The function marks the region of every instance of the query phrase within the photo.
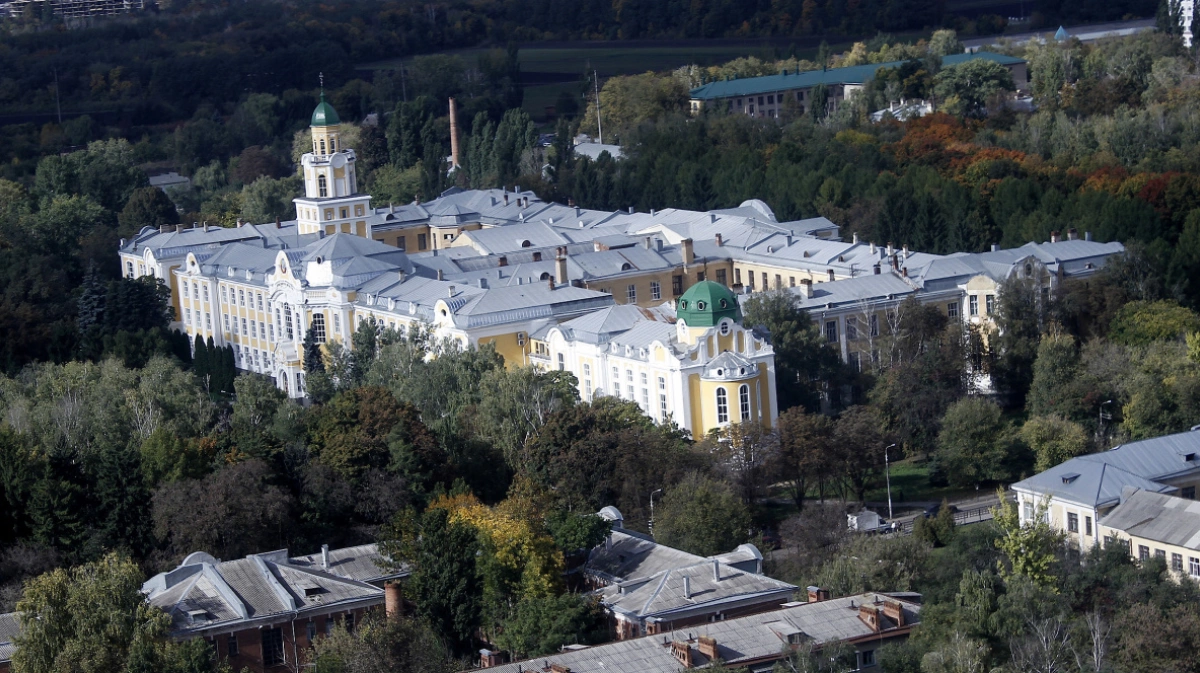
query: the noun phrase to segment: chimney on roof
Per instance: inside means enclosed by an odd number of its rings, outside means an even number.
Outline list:
[[[685,265],[691,265],[694,261],[694,255],[693,240],[690,238],[681,239],[681,245],[683,257],[683,261]]]
[[[322,567],[323,570],[329,570],[329,544],[323,544],[321,549]]]
[[[568,197],[568,201],[567,205],[572,208],[576,207],[576,205],[573,199],[574,198]]]
[[[652,237],[648,236],[644,238],[644,247],[648,250],[652,248]]]
[[[500,256],[498,259],[498,266],[500,267],[504,267],[508,265],[508,261],[506,256]]]
[[[873,267],[874,273],[874,275],[880,275],[881,273],[881,266],[879,263],[875,263]]]
[[[859,242],[859,238],[857,233],[852,234],[852,244],[857,245]]]
[[[481,277],[477,280],[479,289],[487,289],[488,285],[487,278]]]
[[[901,270],[902,276],[906,278],[908,277],[908,273],[907,266],[903,266]]]
[[[786,245],[790,247],[792,245],[793,241],[793,236],[790,232],[786,236]]]
[[[1076,228],[1070,228],[1067,233],[1067,237],[1069,241],[1073,241],[1078,240],[1078,232]]]
[[[723,246],[723,235],[719,232],[715,234],[715,243],[717,247]]]
[[[990,245],[990,251],[993,252],[998,252],[999,250],[999,245],[994,243]]]
[[[628,212],[629,214],[633,214],[634,212],[634,208],[635,207],[632,206],[628,207]]]
[[[830,599],[830,595],[828,590],[814,585],[807,586],[808,602],[818,602],[825,601]]]
[[[899,271],[899,265],[898,260],[896,254],[892,253],[890,256],[890,260],[891,266],[894,271]]]
[[[457,108],[455,99],[452,96],[449,100],[450,131],[451,147],[451,160],[452,168],[459,168],[459,144],[457,114]]]
[[[906,261],[910,255],[910,252],[908,247],[907,244],[904,244],[902,249],[903,257]]]
[[[718,583],[721,579],[719,560],[713,559],[712,563],[713,577],[714,581]]]
[[[870,253],[873,255],[877,253],[877,246],[873,243],[875,242],[871,242],[870,245]]]
[[[1089,242],[1093,240],[1091,231],[1085,231],[1084,236],[1084,240]]]
[[[714,223],[717,221],[718,217],[716,213],[709,213],[710,223]]]
[[[506,189],[504,192],[504,205],[507,206],[509,205],[509,195]]]
[[[567,265],[567,247],[558,247],[555,262],[555,282],[559,284],[564,284],[569,283]]]
[[[444,274],[442,269],[438,269],[437,272],[437,280],[441,281],[444,280]]]
[[[697,640],[698,645],[697,648],[702,654],[711,660],[719,659],[719,653],[716,640],[714,638],[705,636],[699,636]]]
[[[813,282],[811,278],[804,278],[800,280],[803,296],[806,298],[813,298]]]
[[[683,587],[684,595],[686,599],[691,599],[692,595],[691,590],[690,576],[683,576]]]
[[[894,251],[893,243],[889,240],[886,247],[886,255],[890,257],[890,256],[894,255],[895,249]]]
[[[656,210],[653,208],[651,208],[649,212],[650,216],[652,217],[656,214]]]
[[[547,280],[549,290],[553,291],[554,290],[556,286],[555,284],[555,280],[552,278]]]
[[[859,608],[859,617],[873,632],[877,633],[881,632],[880,613],[879,608],[873,604],[868,604],[864,603]]]
[[[905,617],[903,607],[899,601],[887,600],[884,604],[883,610],[884,616],[893,621],[897,627],[901,627],[905,625]]]
[[[385,583],[385,614],[388,619],[396,619],[403,615],[403,597],[401,585],[399,581],[393,581]]]
[[[167,233],[170,229],[170,225],[160,225],[159,229],[159,233]]]
[[[1060,233],[1057,231],[1052,231],[1050,235],[1050,242],[1055,243],[1059,242],[1060,238]]]
[[[836,281],[835,272],[833,269],[828,269],[827,273],[828,275],[828,280],[831,282]]]
[[[449,285],[448,288],[448,297],[452,298],[453,297],[455,296],[456,292],[456,287],[453,285]]]
[[[281,228],[281,219],[278,215],[276,218],[275,225],[276,230]]]

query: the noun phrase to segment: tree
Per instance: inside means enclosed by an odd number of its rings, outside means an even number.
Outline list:
[[[1087,434],[1082,426],[1059,416],[1032,417],[1021,427],[1021,434],[1024,440],[1034,452],[1036,456],[1035,470],[1041,472],[1072,458],[1087,453],[1089,447]]]
[[[1091,409],[1084,409],[1083,392],[1077,382],[1081,366],[1079,353],[1071,336],[1053,332],[1042,337],[1033,366],[1033,375],[1026,406],[1030,414],[1043,415],[1057,414],[1071,418],[1078,418]]]
[[[357,624],[353,630],[338,628],[332,634],[314,641],[311,660],[314,673],[452,673],[459,668],[435,632],[426,624],[416,619],[391,617],[383,619],[373,613]]]
[[[718,466],[738,489],[740,497],[747,507],[753,507],[762,493],[770,484],[779,451],[779,436],[754,420],[715,429],[709,434],[707,452],[714,458]]]
[[[524,451],[528,439],[542,427],[551,415],[560,409],[569,408],[578,402],[578,380],[569,372],[555,370],[543,371],[533,365],[511,369],[497,368],[485,373],[479,383],[481,398],[479,409],[481,436],[492,441],[504,454],[509,466],[514,472],[525,473],[531,468],[531,459]]]
[[[157,228],[161,225],[171,225],[179,222],[179,215],[173,202],[160,188],[146,186],[136,189],[132,194],[118,217],[118,235],[127,238],[132,238],[144,227]]]
[[[780,414],[778,422],[780,443],[778,463],[782,476],[789,481],[792,498],[798,509],[803,509],[805,496],[814,480],[819,492],[823,495],[826,484],[835,472],[832,442],[834,423],[830,418],[822,414],[809,414],[801,407],[794,407]]]
[[[286,544],[288,514],[293,500],[284,490],[270,483],[271,472],[265,463],[258,459],[225,466],[202,478],[177,481],[163,485],[154,492],[152,499],[152,512],[155,535],[178,557],[201,548],[220,558],[238,558],[257,550],[277,548]]]
[[[947,29],[943,29],[934,31],[930,38],[928,47],[930,54],[941,57],[964,53],[964,45],[958,39],[955,31]]]
[[[1011,74],[1002,64],[981,58],[969,60],[963,63],[943,69],[934,78],[934,91],[942,103],[943,109],[958,116],[980,116],[985,113],[988,100],[996,95],[1016,89]]]
[[[1062,542],[1062,534],[1054,530],[1049,523],[1048,502],[1044,501],[1038,504],[1033,519],[1022,524],[1016,503],[1008,500],[1002,489],[997,493],[1001,503],[992,510],[993,518],[1002,533],[995,543],[1003,554],[1007,563],[999,563],[1000,576],[1008,580],[1019,575],[1039,586],[1053,591],[1057,577],[1054,570],[1057,559],[1057,552]]]
[[[884,449],[890,442],[884,431],[882,418],[876,410],[868,406],[856,405],[845,410],[838,418],[833,433],[832,444],[838,467],[838,474],[845,480],[851,491],[861,504],[865,501],[865,493],[883,468]]]
[[[419,517],[410,510],[399,512],[385,531],[380,544],[380,552],[394,564],[407,563],[413,568],[409,585],[418,616],[458,655],[470,652],[476,628],[480,625],[482,586],[476,567],[476,557],[479,547],[475,531],[467,523],[452,521],[448,509],[439,507],[429,509]]]
[[[796,406],[803,406],[810,411],[819,411],[821,391],[836,379],[841,365],[838,355],[828,344],[807,312],[801,308],[799,296],[783,288],[754,294],[743,304],[743,321],[745,325],[763,329],[768,333],[775,354],[777,393],[780,411]]]
[[[1003,419],[999,407],[986,399],[975,397],[968,397],[956,403],[947,411],[938,440],[939,446],[936,455],[938,469],[943,472],[951,484],[960,488],[1005,478],[1009,473],[1008,466],[1015,452],[1014,434],[1009,423]]]
[[[1047,309],[1038,284],[1032,279],[1013,276],[1000,285],[997,300],[998,314],[995,320],[998,331],[992,338],[995,357],[992,366],[992,375],[994,386],[1004,397],[1006,407],[1017,408],[1023,406],[1033,378],[1033,364],[1036,358]]]
[[[608,641],[608,619],[603,609],[595,598],[570,593],[557,596],[523,598],[516,606],[511,617],[505,620],[503,628],[496,637],[496,645],[520,658],[535,657],[559,652],[564,645],[578,644],[587,645]]]
[[[666,490],[662,497],[655,520],[655,537],[660,543],[702,556],[711,556],[729,551],[747,539],[750,525],[749,513],[745,506],[726,484],[692,472],[676,485]]]
[[[264,176],[243,187],[241,195],[241,217],[252,223],[272,222],[278,219],[287,220],[295,219],[295,210],[292,200],[301,190],[301,179],[298,175],[276,179]]]
[[[141,557],[151,548],[151,526],[150,513],[146,507],[149,492],[144,481],[141,456],[137,447],[115,444],[104,447],[100,455],[95,484],[95,496],[98,504],[100,524],[98,532],[105,548],[123,548]]]
[[[206,645],[176,645],[165,642],[171,619],[166,613],[150,605],[140,590],[143,577],[135,562],[113,553],[93,562],[68,570],[61,568],[28,581],[17,607],[22,630],[16,635],[12,666],[15,673],[40,673],[44,671],[77,671],[81,673],[98,673],[167,670],[191,673],[211,669],[211,663],[202,660],[207,666],[179,666],[193,660],[195,651],[208,649]]]
[[[1145,345],[1154,341],[1183,339],[1186,335],[1200,330],[1200,316],[1174,301],[1162,300],[1153,302],[1135,301],[1124,305],[1114,317],[1108,336],[1113,342],[1131,346]]]

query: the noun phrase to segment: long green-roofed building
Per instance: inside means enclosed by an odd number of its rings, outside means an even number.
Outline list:
[[[813,89],[819,85],[825,85],[827,93],[827,104],[831,111],[871,80],[879,69],[900,67],[904,60],[883,63],[801,72],[784,71],[779,74],[760,77],[714,81],[691,90],[691,109],[694,115],[706,107],[723,104],[731,111],[757,118],[778,118],[784,109],[794,105],[797,112],[803,114],[811,104]],[[990,60],[1005,66],[1011,73],[1018,90],[1028,89],[1029,81],[1027,63],[1019,58],[988,52],[953,54],[942,59],[942,68],[951,67],[976,59]]]

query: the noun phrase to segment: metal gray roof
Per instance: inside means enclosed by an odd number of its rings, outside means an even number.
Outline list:
[[[323,571],[335,576],[374,584],[389,579],[406,576],[410,572],[406,567],[397,572],[385,569],[378,563],[382,560],[376,543],[329,550],[329,567]],[[289,561],[290,565],[302,568],[321,569],[322,555],[318,553],[293,557]]]
[[[1146,490],[1138,490],[1125,493],[1121,503],[1099,522],[1103,526],[1122,531],[1130,535],[1161,543],[1200,551],[1200,502]]]
[[[623,529],[614,529],[610,535],[611,543],[600,544],[592,550],[584,568],[585,572],[610,581],[648,578],[670,569],[693,565],[704,560],[702,557],[677,549],[661,545],[646,537]]]
[[[696,648],[696,639],[703,636],[715,639],[719,656],[727,664],[735,667],[742,662],[766,661],[782,657],[788,645],[788,636],[793,633],[800,639],[820,643],[840,640],[885,639],[894,628],[889,620],[883,633],[876,633],[859,618],[859,605],[889,600],[901,603],[906,625],[919,623],[921,606],[911,601],[912,595],[866,594],[798,605],[744,617],[709,623],[649,636],[567,651],[522,662],[516,662],[488,669],[497,673],[530,673],[542,670],[545,664],[556,664],[570,669],[572,673],[676,673],[686,669],[671,654],[670,642],[689,642],[694,668],[710,663]]]
[[[15,612],[0,614],[0,662],[7,662],[11,660],[15,650],[14,639],[20,632],[19,614]]]
[[[816,283],[812,285],[812,298],[805,296],[805,288],[801,287],[790,288],[791,292],[801,298],[801,304],[804,308],[813,310],[851,305],[861,302],[874,302],[893,299],[901,299],[918,291],[915,287],[889,268],[886,272],[827,282]]]
[[[761,600],[775,600],[789,595],[798,587],[766,576],[734,568],[719,561],[706,559],[694,564],[665,570],[645,580],[611,585],[605,588],[601,595],[602,602],[614,610],[642,618],[648,618],[697,609],[713,608],[717,605],[735,600],[754,602]],[[714,564],[719,572],[714,573]]]
[[[1171,435],[1123,444],[1108,451],[1076,457],[1050,469],[1014,484],[1012,488],[1050,495],[1082,504],[1097,507],[1117,502],[1124,488],[1131,487],[1154,492],[1168,492],[1175,489],[1162,481],[1200,470],[1200,432],[1189,431]]]

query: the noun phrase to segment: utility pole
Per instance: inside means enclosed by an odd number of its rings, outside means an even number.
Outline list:
[[[888,518],[890,522],[893,517],[892,497],[890,487],[890,466],[888,458],[888,450],[897,446],[894,442],[885,448],[885,475],[887,484],[888,504]]]
[[[650,495],[650,516],[648,524],[650,535],[653,539],[654,517],[654,496],[657,494],[662,493],[663,489],[660,488],[653,491]]]
[[[603,136],[601,120],[600,102],[598,84],[598,77],[595,69],[593,71],[593,76],[595,89],[596,103],[597,123],[598,127],[599,143],[603,145]]]

